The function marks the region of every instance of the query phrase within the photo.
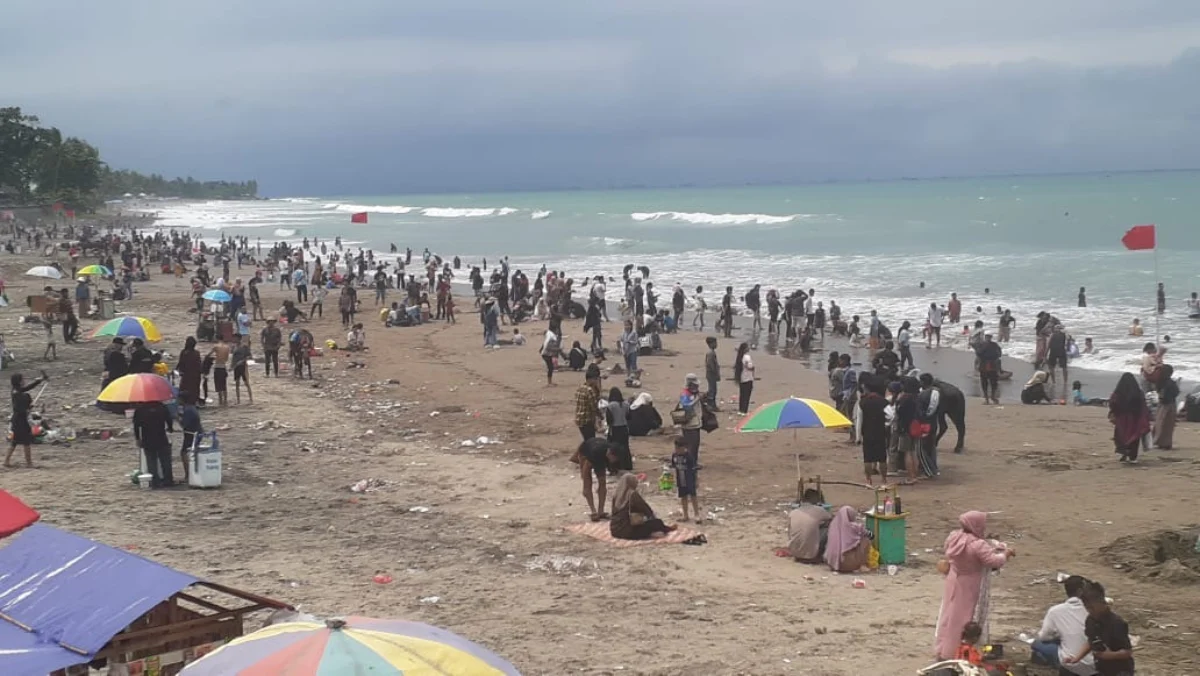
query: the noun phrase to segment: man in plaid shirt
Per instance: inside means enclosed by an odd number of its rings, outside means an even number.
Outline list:
[[[597,432],[600,379],[600,371],[596,363],[588,366],[585,376],[585,383],[578,388],[575,395],[575,423],[585,441],[595,437]]]

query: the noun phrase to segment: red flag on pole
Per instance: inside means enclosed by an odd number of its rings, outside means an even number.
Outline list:
[[[74,219],[75,218],[75,214],[74,210],[69,209],[65,209],[63,213],[65,217],[66,218],[70,219]]]
[[[60,202],[57,202],[52,205],[52,212],[57,213],[64,209],[64,205]]]
[[[1155,249],[1156,245],[1156,230],[1155,225],[1151,224],[1134,226],[1128,230],[1121,240],[1125,247],[1130,250],[1146,250]]]
[[[362,224],[368,223],[368,212],[360,212],[358,213],[353,213],[351,216],[351,223]]]

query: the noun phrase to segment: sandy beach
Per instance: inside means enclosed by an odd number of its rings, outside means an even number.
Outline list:
[[[58,346],[59,361],[43,363],[44,332],[18,323],[25,296],[40,293],[44,281],[20,275],[44,258],[4,254],[0,266],[13,305],[0,311],[8,347],[19,356],[9,372],[47,370],[52,382],[37,405],[58,427],[117,430],[116,437],[33,447],[38,469],[0,469],[0,484],[42,512],[43,521],[200,576],[285,601],[320,616],[353,614],[414,619],[442,626],[488,646],[529,675],[793,674],[839,676],[908,674],[929,663],[943,581],[933,565],[960,512],[989,511],[989,529],[1020,552],[993,582],[992,638],[1021,662],[1028,654],[1016,635],[1037,630],[1047,607],[1062,600],[1059,571],[1100,580],[1139,640],[1138,674],[1200,674],[1200,554],[1192,551],[1200,521],[1200,427],[1181,422],[1173,451],[1152,451],[1135,467],[1117,463],[1103,409],[1019,405],[1011,401],[1028,372],[1018,368],[1000,406],[985,407],[969,386],[966,452],[957,456],[943,440],[940,477],[900,491],[908,512],[907,562],[893,577],[882,571],[862,575],[866,589],[853,588],[850,577],[772,555],[786,540],[785,508],[795,497],[797,453],[803,474],[843,481],[862,481],[861,451],[840,432],[816,430],[761,435],[737,434],[732,415],[720,414],[721,429],[703,437],[700,500],[709,544],[618,548],[563,530],[587,519],[576,467],[567,462],[579,439],[571,415],[581,374],[563,370],[547,388],[537,346],[546,322],[522,323],[531,345],[486,350],[469,296],[458,293],[459,323],[384,329],[368,293],[361,293],[369,352],[327,352],[313,361],[315,379],[263,378],[260,365],[251,374],[256,403],[202,411],[204,426],[219,431],[224,454],[224,485],[218,490],[143,491],[128,482],[138,460],[127,420],[91,407],[99,387],[104,339]],[[156,321],[173,356],[195,329],[186,282],[155,271],[118,310]],[[665,419],[688,371],[704,373],[704,333],[685,331],[664,337],[665,354],[643,358],[642,390],[653,394]],[[759,366],[754,405],[791,395],[827,399],[825,375],[804,362],[771,355],[765,340],[752,353]],[[648,475],[641,492],[668,522],[679,503],[653,483],[672,447],[668,435],[633,439],[636,471]],[[970,356],[956,351],[914,349],[920,368],[967,385]],[[333,311],[305,325],[319,341],[346,339]],[[825,494],[834,504],[871,505],[871,491],[830,485]],[[266,282],[261,291],[268,313],[295,293]],[[1084,379],[1093,396],[1107,396],[1111,381],[1095,374]],[[565,345],[587,341],[580,321],[567,321]],[[722,339],[718,354],[728,379],[735,345]],[[368,478],[382,480],[379,490],[354,494],[349,486]],[[727,403],[737,386],[727,380],[719,395]],[[619,332],[615,322],[604,331],[610,344]],[[388,585],[372,581],[377,572],[394,578]],[[85,335],[101,322],[82,319]],[[601,388],[623,385],[611,376]],[[253,277],[248,266],[232,276]]]

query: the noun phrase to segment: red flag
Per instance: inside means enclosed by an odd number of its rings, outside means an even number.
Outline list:
[[[351,223],[360,224],[364,224],[368,223],[368,212],[360,212],[358,213],[353,213],[351,216]]]
[[[55,213],[62,211],[64,209],[64,205],[60,202],[57,202],[52,205],[52,211]]]
[[[63,212],[65,217],[69,219],[73,219],[75,218],[75,214],[74,210],[68,209],[67,209]]]
[[[1156,227],[1152,224],[1134,226],[1128,230],[1121,240],[1125,247],[1130,250],[1148,250],[1156,248]]]

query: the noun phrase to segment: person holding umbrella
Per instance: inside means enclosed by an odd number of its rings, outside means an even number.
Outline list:
[[[11,375],[12,397],[12,415],[10,428],[12,435],[10,447],[4,462],[4,467],[12,467],[11,460],[17,446],[21,444],[24,448],[25,465],[33,468],[31,447],[33,435],[29,422],[29,413],[34,402],[28,392],[48,380],[47,374],[42,370],[40,378],[26,385],[23,374],[19,373]]]
[[[152,402],[138,407],[135,411],[133,417],[134,435],[145,456],[147,470],[153,476],[151,488],[164,488],[174,486],[170,440],[167,433],[175,431],[170,413],[165,404],[161,402]]]

